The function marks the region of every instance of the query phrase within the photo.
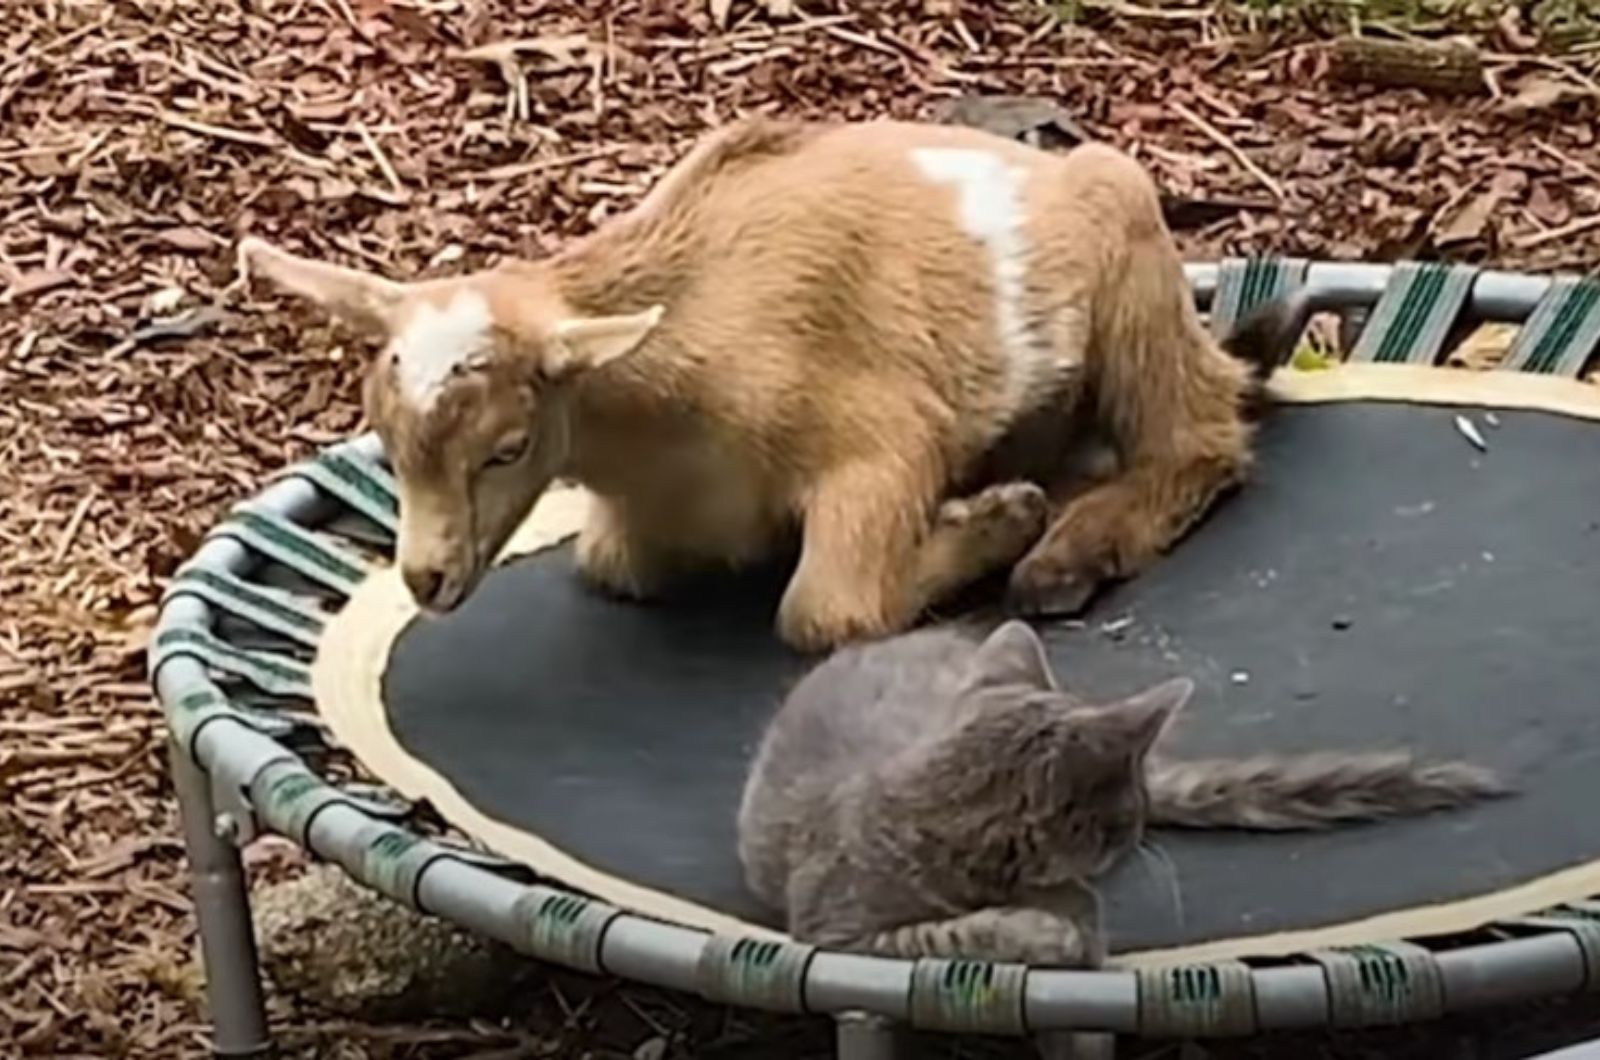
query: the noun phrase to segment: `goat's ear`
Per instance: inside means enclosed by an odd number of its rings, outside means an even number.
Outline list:
[[[658,324],[664,313],[664,306],[657,305],[636,314],[586,318],[571,318],[558,322],[552,331],[545,367],[546,371],[557,377],[603,365],[635,350]]]
[[[388,334],[407,287],[377,275],[292,254],[255,237],[245,237],[238,246],[238,265],[244,280],[259,274],[286,290],[315,302],[340,319],[357,327],[381,334]]]

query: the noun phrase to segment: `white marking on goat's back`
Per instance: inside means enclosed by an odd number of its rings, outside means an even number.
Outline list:
[[[971,148],[923,147],[911,151],[913,161],[927,179],[956,187],[959,222],[964,231],[987,249],[991,262],[999,343],[1006,367],[1003,407],[1008,414],[1018,413],[1047,387],[1056,372],[1048,346],[1028,327],[1024,290],[1028,248],[1024,233],[1026,210],[1024,189],[1027,173],[992,151]]]
[[[392,344],[401,392],[417,405],[426,405],[455,368],[488,347],[492,318],[489,302],[479,291],[465,289],[455,292],[442,308],[423,302]]]

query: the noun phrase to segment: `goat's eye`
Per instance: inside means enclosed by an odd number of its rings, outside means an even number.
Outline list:
[[[515,463],[523,458],[528,451],[531,439],[529,435],[518,435],[503,440],[498,444],[486,462],[486,466],[503,466]]]

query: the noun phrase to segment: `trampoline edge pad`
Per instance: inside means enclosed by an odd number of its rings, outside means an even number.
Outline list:
[[[1272,400],[1290,405],[1364,401],[1456,406],[1545,412],[1581,419],[1600,421],[1600,386],[1565,377],[1397,363],[1370,362],[1313,370],[1277,369],[1266,386]]]

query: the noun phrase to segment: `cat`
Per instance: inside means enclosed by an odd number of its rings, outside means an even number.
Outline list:
[[[760,900],[785,913],[792,938],[830,948],[903,957],[946,956],[1082,967],[1101,965],[1106,952],[1092,882],[1138,844],[1147,825],[1264,830],[1307,829],[1455,807],[1508,792],[1493,772],[1467,763],[1418,764],[1401,752],[1338,752],[1185,762],[1161,754],[1161,737],[1194,691],[1193,681],[1179,677],[1111,703],[1090,704],[1058,686],[1038,635],[1024,622],[1011,619],[985,637],[971,629],[945,625],[841,648],[797,682],[769,724],[752,759],[737,817],[739,855],[749,887]]]

